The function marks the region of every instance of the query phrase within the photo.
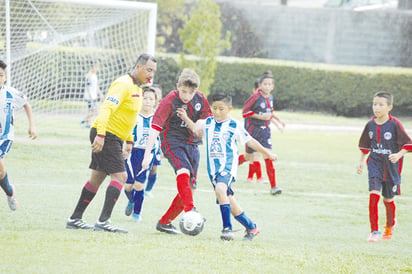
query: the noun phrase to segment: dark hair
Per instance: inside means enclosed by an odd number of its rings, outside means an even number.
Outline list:
[[[157,96],[155,91],[153,87],[149,86],[147,86],[143,88],[143,94],[147,92],[152,92],[154,94],[155,98],[155,100],[157,100]]]
[[[393,95],[391,93],[384,91],[380,91],[378,92],[373,96],[376,97],[385,98],[387,101],[388,105],[392,105],[393,103]]]
[[[0,69],[1,67],[4,71],[7,67],[7,65],[4,61],[0,60]]]
[[[272,79],[274,83],[274,77],[271,71],[265,71],[261,77],[260,78],[260,83],[259,81],[260,85],[265,79]]]
[[[260,80],[260,78],[257,78],[254,82],[254,88],[257,89],[259,88]]]
[[[223,102],[228,105],[231,106],[232,106],[232,97],[230,95],[223,93],[215,93],[217,94],[213,94],[211,98],[212,103],[218,101]]]
[[[135,66],[136,67],[138,65],[144,65],[150,60],[154,62],[155,64],[157,61],[152,55],[144,53],[145,54],[141,54],[136,61]]]

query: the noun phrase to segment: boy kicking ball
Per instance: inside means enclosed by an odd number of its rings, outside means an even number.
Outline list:
[[[378,204],[381,192],[386,210],[386,225],[381,239],[390,240],[393,234],[393,229],[395,225],[395,213],[396,209],[394,201],[395,195],[400,195],[401,173],[403,157],[408,151],[412,151],[412,141],[405,131],[399,120],[389,114],[393,107],[393,95],[387,92],[379,92],[374,95],[373,102],[373,112],[375,117],[367,123],[360,138],[359,147],[362,153],[357,171],[361,175],[363,168],[366,155],[369,155],[367,163],[368,168],[369,186],[369,216],[371,231],[368,241],[373,242],[377,242],[381,234],[378,227]]]

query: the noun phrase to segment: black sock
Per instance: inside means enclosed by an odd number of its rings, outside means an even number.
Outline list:
[[[76,207],[71,217],[71,219],[81,219],[83,214],[87,207],[95,196],[97,192],[93,192],[87,189],[87,185],[85,186],[84,186],[82,190],[81,195],[78,202]]]
[[[99,218],[99,222],[104,222],[108,220],[111,216],[114,207],[120,195],[120,191],[122,190],[117,187],[111,184],[107,187],[105,200],[104,205],[101,214]]]
[[[7,196],[12,196],[13,194],[13,190],[10,184],[9,185],[8,177],[7,172],[4,178],[0,180],[0,185],[2,189],[3,189]]]

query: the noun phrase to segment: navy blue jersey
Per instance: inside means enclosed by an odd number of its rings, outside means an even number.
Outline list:
[[[410,138],[407,134],[399,120],[389,115],[389,120],[383,124],[380,125],[375,122],[375,119],[370,120],[365,127],[359,141],[359,147],[364,154],[370,153],[368,159],[368,174],[369,178],[377,178],[384,181],[390,181],[396,184],[400,184],[400,174],[402,166],[402,158],[396,163],[392,163],[389,159],[389,155],[399,152],[401,149],[412,150],[412,142]]]
[[[273,112],[273,96],[269,95],[268,97],[264,97],[258,89],[258,93],[252,94],[246,102],[243,111],[243,117],[245,120],[245,128],[248,129],[253,126],[254,127],[269,127],[270,120],[262,120],[249,117],[255,114],[260,115]]]
[[[162,144],[166,142],[189,144],[198,144],[202,140],[194,136],[192,131],[188,127],[186,123],[182,119],[177,116],[177,109],[182,107],[186,109],[187,115],[194,123],[200,119],[205,119],[212,115],[210,107],[208,102],[204,95],[197,90],[191,101],[186,104],[179,98],[178,91],[174,90],[169,93],[160,103],[154,115],[152,122],[152,128],[161,132],[160,136]]]

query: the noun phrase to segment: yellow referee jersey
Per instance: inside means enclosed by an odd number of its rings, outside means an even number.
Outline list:
[[[97,134],[105,136],[107,131],[117,136],[124,141],[133,141],[132,131],[137,121],[137,116],[141,109],[143,96],[142,90],[130,75],[126,75],[120,77],[113,82],[110,87],[107,96],[100,109],[100,111],[92,126],[97,129]]]

